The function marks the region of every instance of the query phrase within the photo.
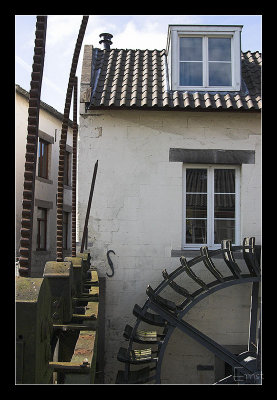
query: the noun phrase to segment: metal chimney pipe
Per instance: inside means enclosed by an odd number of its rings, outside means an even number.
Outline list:
[[[103,49],[110,50],[110,46],[112,43],[112,41],[110,40],[113,36],[112,34],[108,33],[102,33],[98,36],[104,38],[98,42],[103,45]]]

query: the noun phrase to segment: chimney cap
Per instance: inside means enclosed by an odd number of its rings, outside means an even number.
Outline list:
[[[108,49],[109,51],[110,47],[111,43],[112,45],[112,41],[110,40],[113,36],[112,34],[108,33],[102,33],[98,36],[104,38],[98,42],[101,44],[103,43],[103,47],[104,49]]]
[[[108,33],[102,33],[98,36],[101,37],[103,36],[105,38],[110,39],[114,36],[112,34]]]

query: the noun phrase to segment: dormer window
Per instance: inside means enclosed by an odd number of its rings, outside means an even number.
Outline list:
[[[172,90],[196,90],[223,91],[240,90],[241,79],[240,60],[240,38],[241,26],[174,26],[170,25],[169,30],[167,52],[168,50],[169,82]]]

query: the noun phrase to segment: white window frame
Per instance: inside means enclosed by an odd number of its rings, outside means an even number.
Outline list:
[[[236,91],[240,90],[241,84],[241,50],[240,37],[242,26],[194,26],[188,25],[186,26],[170,26],[171,35],[170,35],[168,52],[169,50],[171,53],[171,64],[170,68],[171,74],[171,90],[186,90],[201,91],[205,90],[214,91]],[[179,57],[180,37],[202,37],[203,39],[202,43],[203,47],[203,86],[183,86],[179,85],[180,62]],[[208,86],[208,37],[225,38],[231,38],[231,62],[232,86]]]
[[[240,167],[236,165],[214,164],[183,164],[183,212],[182,249],[187,250],[199,250],[201,247],[206,245],[211,250],[220,248],[221,244],[214,244],[214,174],[214,169],[235,169],[235,243],[231,243],[234,245],[240,245]],[[207,243],[189,244],[186,243],[186,169],[207,169]]]

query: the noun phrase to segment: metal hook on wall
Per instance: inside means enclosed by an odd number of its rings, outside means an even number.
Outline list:
[[[109,274],[107,273],[105,274],[109,277],[113,277],[114,273],[114,269],[113,264],[110,258],[109,253],[111,253],[115,254],[116,253],[112,250],[108,250],[107,255],[108,262],[110,267],[112,271],[112,274]]]

